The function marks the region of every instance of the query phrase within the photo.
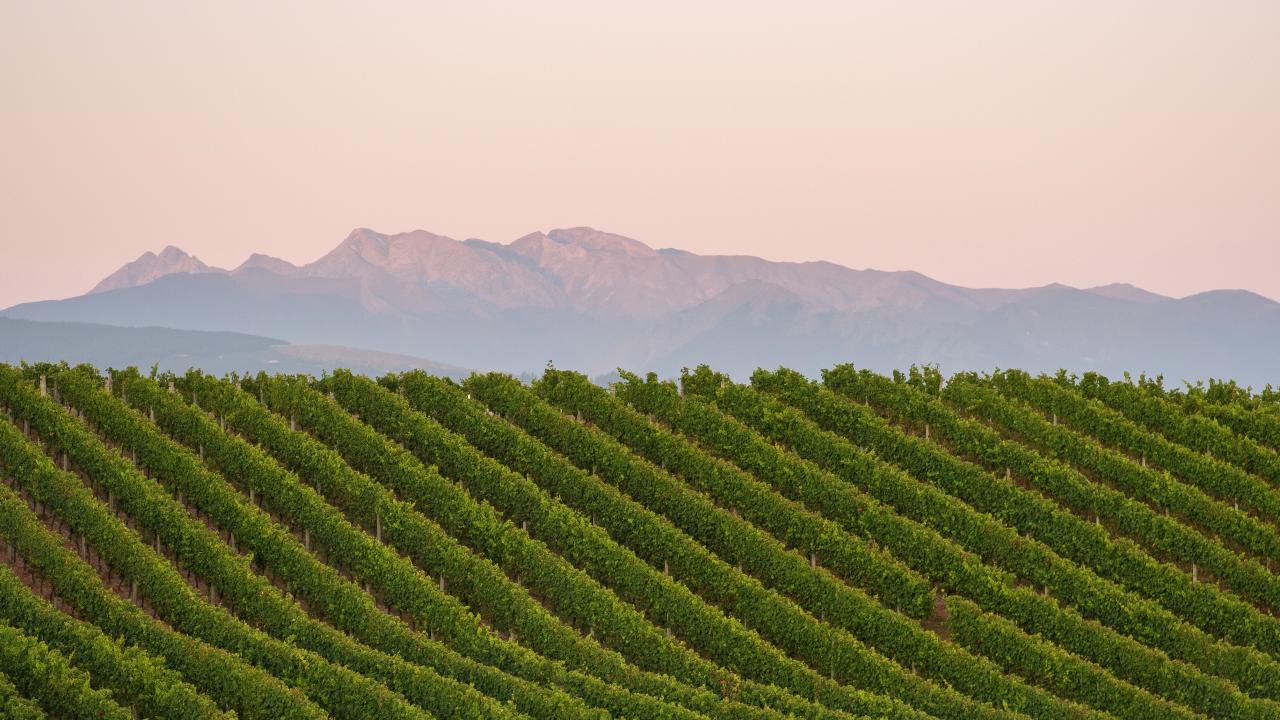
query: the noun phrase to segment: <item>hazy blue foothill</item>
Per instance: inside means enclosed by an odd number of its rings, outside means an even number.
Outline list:
[[[276,339],[231,332],[196,331],[154,327],[123,327],[92,323],[27,321],[0,317],[0,363],[49,362],[87,363],[102,368],[158,365],[161,371],[181,372],[194,366],[219,375],[232,372],[306,373],[316,375],[336,368],[359,367],[371,374],[421,369],[442,375],[461,377],[469,373],[461,369],[406,356],[331,346],[295,345]]]

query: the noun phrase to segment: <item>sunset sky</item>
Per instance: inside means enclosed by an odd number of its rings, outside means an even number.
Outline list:
[[[1280,300],[1280,2],[1273,0],[1010,2],[431,2],[0,2],[0,304],[77,295],[124,262],[172,243],[217,266],[235,266],[256,250],[303,264],[324,254],[358,225],[389,233],[413,229],[506,242],[531,231],[587,224],[662,247],[790,260],[828,260],[858,268],[909,269],[967,286],[1095,285],[1123,280],[1179,297],[1212,288],[1246,288]]]

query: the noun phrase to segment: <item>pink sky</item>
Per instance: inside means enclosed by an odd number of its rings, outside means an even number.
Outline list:
[[[1109,2],[701,2],[105,3],[50,1],[0,4],[0,304],[80,294],[118,265],[173,243],[216,265],[234,266],[255,250],[303,263],[324,254],[357,225],[389,232],[416,229],[506,242],[532,230],[587,224],[662,246],[790,260],[826,259],[854,267],[918,270],[944,281],[973,286],[1092,285],[1125,280],[1172,295],[1239,286],[1280,299],[1280,3],[1274,0]]]

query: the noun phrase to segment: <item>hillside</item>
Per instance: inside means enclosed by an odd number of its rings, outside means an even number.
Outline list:
[[[949,372],[1007,366],[1049,373],[1060,368],[1116,374],[1126,370],[1162,372],[1174,378],[1231,377],[1257,386],[1278,380],[1273,359],[1280,354],[1280,303],[1243,291],[1217,291],[1173,299],[1120,283],[1082,290],[1061,285],[1021,289],[975,289],[949,285],[917,273],[853,269],[826,262],[774,262],[750,256],[710,256],[653,247],[633,239],[584,227],[531,233],[508,243],[453,239],[422,230],[387,235],[361,227],[316,261],[301,265],[258,254],[231,270],[211,267],[175,247],[144,256],[112,273],[92,293],[71,299],[21,304],[0,313],[9,318],[234,332],[285,339],[290,343],[368,348],[465,367],[519,374],[542,369],[550,361],[601,376],[624,366],[673,376],[683,367],[706,361],[739,378],[758,366],[786,365],[809,374],[856,356],[863,366],[884,372],[915,363],[932,362]]]
[[[742,385],[702,365],[673,382],[623,373],[609,389],[552,367],[527,386],[502,373],[476,374],[457,382],[416,371],[375,379],[341,370],[319,380],[279,375],[233,381],[195,372],[180,375],[0,365],[0,610],[0,687],[61,717],[240,718],[688,718],[992,718],[1276,718],[1280,712],[1280,579],[1269,570],[1280,557],[1280,454],[1274,441],[1275,393],[1177,391],[1154,381],[1112,382],[1101,376],[1035,376],[1021,371],[943,376],[929,368],[889,377],[841,364],[812,380],[791,370],[757,371]]]
[[[291,344],[279,339],[228,332],[177,330],[159,327],[128,327],[76,322],[35,322],[0,317],[0,362],[9,364],[64,361],[74,365],[83,363],[105,368],[155,365],[165,372],[182,372],[194,368],[217,374],[270,372],[274,374],[305,374],[319,375],[337,368],[345,368],[367,374],[380,374],[418,369],[441,375],[462,378],[468,370],[415,357],[337,346]]]

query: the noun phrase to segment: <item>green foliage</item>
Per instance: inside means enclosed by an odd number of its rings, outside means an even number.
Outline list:
[[[1019,442],[988,443],[977,455],[989,468],[1011,467],[1064,506],[1079,514],[1107,520],[1121,533],[1165,556],[1216,574],[1230,588],[1246,598],[1280,609],[1280,580],[1254,559],[1244,558],[1215,539],[1215,535],[1234,542],[1264,558],[1280,559],[1280,536],[1274,528],[1207,496],[1203,491],[1145,467],[1116,452],[1108,452],[1095,441],[1050,422],[1038,412],[1011,401],[977,381],[952,381],[943,396],[951,406],[1001,427]],[[1030,381],[1027,377],[1005,372],[994,379],[1011,398],[1039,400],[1056,419],[1058,408],[1070,408],[1071,416],[1082,421],[1076,427],[1092,427],[1089,403],[1052,383]],[[1280,626],[1239,609],[1233,622],[1248,622],[1248,631],[1262,638],[1280,638]],[[1210,531],[1202,535],[1179,520],[1153,510],[1147,504],[1173,511]],[[1105,478],[1114,488],[1090,480],[1071,468],[1080,467]],[[1260,646],[1272,652],[1279,647],[1262,641]],[[1215,484],[1205,472],[1204,484]]]
[[[957,642],[997,662],[1001,667],[1066,696],[1077,698],[1118,717],[1131,718],[1195,718],[1200,716],[1188,709],[1154,697],[1149,693],[1115,677],[1095,664],[1084,662],[1046,641],[1024,634],[1008,620],[987,614],[974,604],[960,597],[948,597],[947,602],[948,626]]]
[[[114,696],[148,717],[160,719],[191,720],[198,718],[230,718],[208,698],[202,695],[179,674],[166,667],[162,661],[140,649],[109,637],[93,624],[73,619],[33,594],[8,568],[0,567],[0,619],[33,636],[40,638],[54,649],[68,657],[75,666],[90,674],[96,687],[110,689]]]
[[[583,493],[609,492],[608,486],[577,476],[566,476],[574,482],[545,492],[532,480],[507,468],[413,410],[400,397],[363,379],[336,374],[330,385],[340,403],[460,483],[473,495],[485,499],[517,522],[527,522],[532,532],[543,542],[624,599],[643,609],[646,615],[731,672],[767,684],[774,684],[837,709],[863,714],[909,717],[919,716],[899,702],[837,684],[783,654],[738,623],[702,601],[689,590],[636,557],[634,551],[619,545],[586,517],[566,506]],[[514,428],[490,416],[454,387],[455,393],[441,394],[438,405],[428,411],[436,418],[448,417],[446,424],[477,441],[489,434],[489,451],[518,440]],[[526,463],[549,463],[552,454],[544,448],[536,455],[525,456]],[[537,480],[544,483],[548,477],[538,474]],[[553,493],[567,503],[553,499]],[[535,450],[536,442],[525,447]]]
[[[459,541],[495,563],[564,619],[571,622],[637,665],[763,706],[784,707],[801,716],[823,711],[768,687],[756,687],[718,670],[664,634],[630,606],[497,513],[493,507],[472,497],[466,489],[441,476],[434,467],[426,466],[404,448],[344,411],[337,401],[307,388],[306,384],[273,380],[259,388],[267,402],[342,455],[346,462],[408,500]],[[590,649],[591,643],[576,642],[578,657],[564,658],[572,665],[589,666],[591,671],[636,691],[669,699],[715,717],[768,717],[771,713],[746,707],[650,674],[638,674],[619,665],[615,657]],[[457,591],[479,598],[478,606],[501,605],[491,612],[509,612],[520,633],[532,643],[558,644],[559,630],[545,628],[519,597],[488,586],[482,573],[472,573],[472,579],[461,578]],[[324,383],[346,399],[362,398],[362,416],[379,418],[383,407],[408,412],[396,397],[377,392],[373,383],[340,371]],[[481,460],[465,442],[426,419],[413,416],[419,437],[462,466],[489,473],[497,464]],[[478,583],[473,592],[467,589],[470,582]]]
[[[35,700],[44,711],[58,718],[69,720],[132,720],[132,711],[117,704],[108,693],[91,687],[89,674],[74,667],[66,656],[50,648],[37,638],[30,636],[0,620],[0,673],[20,691]]]
[[[530,387],[497,373],[455,382],[414,372],[372,380],[341,371],[325,377],[212,377],[130,369],[102,377],[91,367],[46,363],[0,368],[0,545],[55,594],[63,613],[0,564],[0,717],[478,720],[508,718],[743,720],[890,718],[1276,718],[1280,704],[1280,581],[1263,566],[1280,558],[1280,402],[1225,380],[1167,390],[1162,377],[1030,376],[1019,371],[943,376],[936,366],[916,366],[887,378],[847,365],[829,369],[819,384],[789,370],[757,371],[745,386],[706,366],[682,370],[680,384],[627,373],[609,390],[552,366]]]
[[[391,615],[379,611],[370,596],[331,567],[318,561],[296,537],[251,503],[223,478],[233,478],[280,516],[288,519],[341,567],[379,592],[380,599],[412,618],[415,624],[461,642],[497,644],[496,639],[482,632],[475,618],[407,561],[353,526],[315,491],[268,458],[261,450],[223,431],[217,422],[151,381],[126,378],[116,382],[129,402],[155,413],[156,425],[138,424],[138,432],[146,438],[147,450],[139,452],[139,461],[184,494],[185,498],[235,536],[237,543],[254,553],[254,560],[286,580],[292,593],[306,600],[309,610],[337,626],[363,645],[313,620],[252,576],[217,578],[214,583],[229,586],[223,597],[231,603],[258,604],[262,607],[253,614],[296,641],[383,681],[441,717],[508,717],[514,713],[502,703],[518,700],[521,710],[536,710],[541,717],[575,717],[584,710],[571,700],[510,679],[480,663],[471,662]],[[222,476],[202,466],[197,456],[159,433],[161,427],[196,448]],[[208,554],[226,553],[215,536],[206,552],[196,554],[195,563]],[[472,684],[494,692],[493,700],[478,694]]]
[[[121,508],[175,553],[177,560],[212,584],[226,604],[267,632],[254,628],[194,594],[180,575],[70,475],[56,474],[48,478],[47,503],[60,508],[65,520],[96,528],[99,536],[82,531],[91,546],[122,575],[136,582],[140,591],[170,625],[254,662],[339,717],[426,717],[425,713],[382,684],[349,668],[355,667],[410,691],[416,688],[423,704],[452,696],[464,707],[469,688],[452,689],[431,671],[396,662],[395,656],[362,648],[345,635],[308,618],[305,613],[249,567],[249,560],[232,552],[213,531],[191,516],[159,483],[139,475],[122,456],[108,451],[90,432],[55,405],[24,387],[10,386],[5,400],[21,402],[17,412],[58,451],[65,452],[94,481],[110,491]],[[177,488],[194,503],[216,496],[225,483],[194,466],[146,421],[97,388],[89,378],[74,372],[59,376],[61,394],[75,404],[106,435],[129,447],[144,465],[159,475],[181,477],[186,484]],[[221,513],[251,517],[234,493],[222,498]],[[139,397],[149,381],[121,376],[116,382]],[[231,526],[248,542],[256,532],[247,520]],[[209,502],[198,506],[211,515],[218,510]],[[272,538],[283,549],[283,531]],[[287,639],[309,648],[302,651]],[[259,513],[259,526],[267,525]]]
[[[922,629],[919,624],[848,588],[749,523],[717,507],[658,468],[634,458],[600,434],[572,425],[568,418],[548,418],[548,430],[539,434],[581,466],[592,465],[600,477],[617,482],[629,495],[661,513],[728,562],[736,562],[828,623],[843,627],[887,657],[970,696],[1041,718],[1081,713],[1058,700],[1003,676],[999,668]],[[807,526],[814,541],[828,539],[827,548],[856,537],[801,511],[743,473],[736,473],[659,427],[577,373],[547,372],[534,388],[561,408],[636,448],[643,447],[650,459],[702,486],[704,482],[727,494],[757,486],[745,503],[734,503],[744,514],[788,531],[785,521]],[[900,583],[901,564],[887,555],[866,553],[846,561]],[[932,612],[934,593],[918,582],[917,618]],[[898,603],[907,595],[895,587],[880,594],[886,604]],[[521,406],[532,412],[538,404],[527,400]]]
[[[39,449],[26,440],[14,425],[0,422],[0,465],[34,497],[59,514],[75,534],[90,540],[115,571],[135,577],[148,576],[141,585],[159,612],[174,611],[170,626],[153,621],[137,607],[108,590],[95,571],[63,545],[61,539],[43,526],[19,499],[4,487],[0,492],[7,500],[0,503],[0,533],[34,570],[50,582],[58,596],[76,610],[80,618],[94,624],[113,637],[119,637],[156,655],[223,708],[234,710],[240,718],[317,720],[327,715],[300,693],[241,657],[169,628],[190,629],[194,634],[214,638],[212,625],[220,624],[217,614],[199,606],[182,580],[165,561],[151,553],[74,478],[58,471]],[[6,406],[13,412],[27,395],[15,395],[14,374],[0,367],[0,385]]]
[[[897,443],[883,421],[857,423],[827,415],[822,418],[845,433],[859,433],[884,457],[934,481],[978,509],[1000,515],[1005,522],[1093,570],[1154,599],[1211,633],[1245,644],[1270,648],[1280,626],[1246,603],[1207,584],[1195,584],[1189,574],[1154,559],[1133,542],[1111,536],[1106,529],[1066,511],[1051,500],[999,475],[960,460],[941,446],[913,437]],[[826,374],[827,384],[856,397],[874,393],[872,403],[891,411],[899,421],[918,427],[927,424],[939,438],[945,439],[960,455],[973,458],[994,470],[1008,468],[1051,497],[1090,493],[1090,483],[1072,469],[1045,458],[1022,445],[1003,439],[997,432],[977,421],[962,418],[938,399],[865,373],[844,375],[838,367]],[[1233,561],[1206,546],[1202,538],[1180,536],[1170,549],[1220,562],[1225,573]],[[1245,578],[1267,572],[1240,560]],[[1255,582],[1268,582],[1259,575]]]
[[[707,447],[774,483],[782,492],[840,522],[846,529],[873,537],[946,588],[1078,654],[1106,664],[1110,671],[1163,697],[1193,706],[1217,717],[1268,717],[1274,710],[1251,702],[1228,683],[1205,675],[1138,644],[1128,634],[1181,651],[1184,658],[1200,660],[1207,670],[1226,669],[1265,688],[1276,677],[1273,664],[1258,653],[1223,647],[1151,603],[1129,595],[945,493],[914,478],[837,435],[822,429],[798,410],[752,387],[729,385],[706,398],[689,395],[680,403],[671,403],[675,391],[653,381],[618,385],[619,396],[697,439]],[[863,417],[872,425],[890,431],[879,418],[799,376],[791,374],[783,398],[823,415]],[[996,567],[1014,572],[1071,604],[1087,617],[1096,617],[1120,632],[1091,623],[1040,594],[1018,587]],[[811,462],[773,445],[780,441]],[[969,551],[979,554],[992,565],[985,565]]]
[[[686,490],[660,470],[629,455],[618,443],[561,414],[510,378],[496,375],[472,376],[465,385],[475,396],[532,436],[504,428],[514,440],[501,447],[478,438],[482,448],[515,469],[525,472],[580,511],[593,517],[618,541],[656,568],[661,564],[702,599],[757,631],[772,644],[817,669],[828,669],[836,679],[905,700],[914,706],[939,717],[988,717],[994,713],[926,682],[875,652],[847,631],[821,623],[814,616],[729,564],[735,562],[751,566],[770,581],[805,598],[828,598],[822,607],[864,630],[872,621],[867,614],[873,603],[863,594],[847,593],[834,603],[828,577],[810,573],[803,560],[722,511],[719,523],[713,522],[714,506],[700,496]],[[679,524],[697,534],[693,538],[625,492],[683,518]],[[717,550],[730,553],[719,559],[695,540],[711,541]],[[548,446],[579,466],[546,452]],[[500,426],[486,436],[503,432]]]
[[[1267,482],[1225,462],[1179,445],[1131,420],[1122,413],[1047,378],[1034,378],[1020,371],[1007,371],[992,376],[987,382],[1001,393],[1018,399],[1042,411],[1054,414],[1071,427],[1131,458],[1137,457],[1155,467],[1167,470],[1180,480],[1224,501],[1229,501],[1267,520],[1280,519],[1280,493]],[[1271,550],[1255,550],[1265,556],[1275,556]],[[1168,412],[1182,412],[1169,404],[1163,409]],[[1207,406],[1201,411],[1212,412]]]
[[[1131,420],[1159,433],[1172,442],[1234,465],[1265,480],[1273,486],[1280,486],[1280,455],[1277,451],[1276,437],[1270,431],[1279,426],[1274,422],[1264,422],[1253,428],[1254,433],[1263,432],[1261,442],[1248,434],[1238,434],[1214,417],[1219,416],[1230,422],[1231,410],[1208,411],[1203,414],[1188,414],[1179,412],[1175,404],[1163,397],[1158,388],[1153,390],[1146,385],[1123,382],[1110,382],[1100,374],[1088,373],[1074,386],[1084,397],[1097,400],[1118,411]],[[1269,515],[1268,519],[1275,523],[1280,515]],[[1277,416],[1263,414],[1255,417],[1273,418]]]
[[[35,702],[21,695],[19,689],[0,671],[0,716],[9,720],[46,720],[47,716]]]
[[[448,589],[495,626],[516,634],[527,647],[573,662],[581,670],[615,666],[622,675],[636,671],[560,623],[495,565],[474,555],[411,505],[397,501],[393,493],[367,476],[352,470],[338,453],[303,432],[292,430],[283,416],[274,415],[248,392],[236,390],[233,385],[191,373],[179,383],[186,394],[199,400],[201,407],[217,412],[225,424],[261,446],[306,481],[369,534],[382,533],[383,541],[446,581]],[[505,677],[479,663],[465,663],[468,673],[456,676],[541,717],[570,717],[603,714],[539,688],[539,684],[561,686],[595,700],[614,714],[630,717],[681,717],[694,715],[647,697],[634,695],[580,673],[574,673],[515,648],[492,643],[493,649],[476,655],[499,666],[511,666],[525,681]],[[317,415],[339,410],[332,401],[299,381],[261,379],[256,382],[264,395],[283,406],[287,415],[306,427],[315,424]],[[281,474],[279,469],[263,465],[262,472]],[[648,682],[660,686],[669,684],[654,676]],[[367,619],[353,618],[353,623],[368,623]],[[482,633],[477,623],[469,632]]]

